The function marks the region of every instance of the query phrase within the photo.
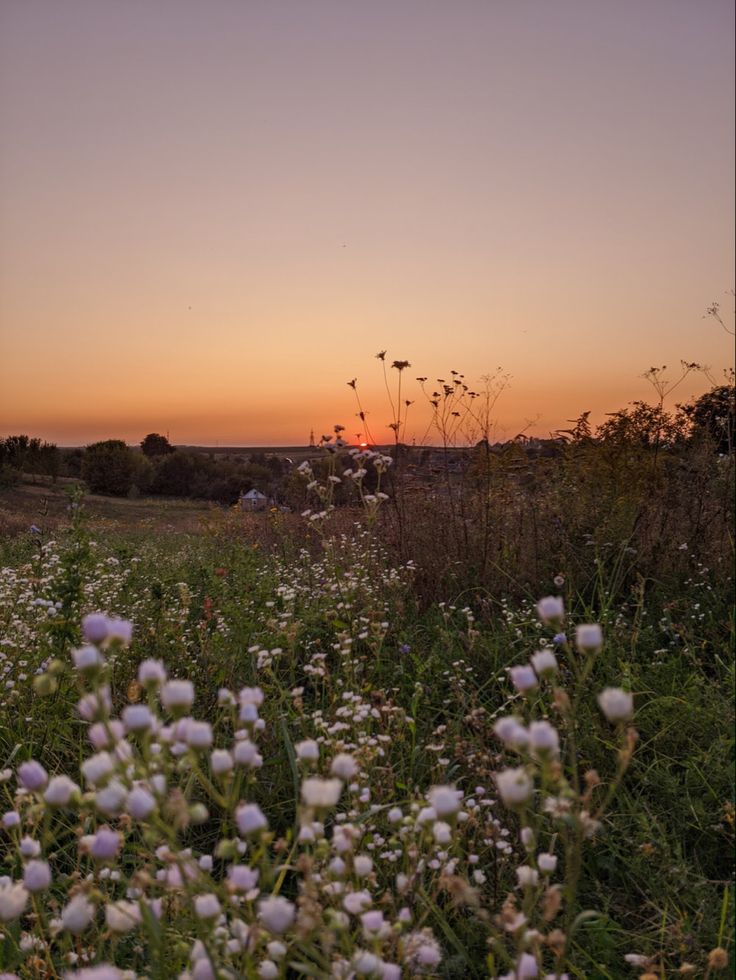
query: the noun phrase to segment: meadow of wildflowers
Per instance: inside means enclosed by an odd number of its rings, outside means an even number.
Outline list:
[[[308,529],[305,545],[266,549],[249,539],[238,514],[204,532],[139,539],[89,529],[80,493],[71,495],[68,526],[47,537],[41,524],[5,545],[0,581],[0,793],[0,977],[160,978],[383,977],[512,978],[725,976],[730,960],[732,842],[730,577],[692,555],[680,596],[643,588],[587,594],[560,572],[519,596],[470,589],[439,599],[424,593],[417,561],[384,544],[381,525],[392,456],[355,450],[341,469],[301,467],[310,505],[299,519]],[[344,531],[333,525],[335,487],[350,481],[358,503],[355,525]],[[331,459],[343,449],[337,430]]]

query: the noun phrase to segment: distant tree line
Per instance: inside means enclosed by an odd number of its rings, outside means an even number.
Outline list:
[[[232,505],[237,501],[241,493],[255,487],[267,494],[276,493],[284,472],[284,465],[280,459],[262,454],[223,454],[177,449],[162,435],[152,433],[143,438],[139,453],[120,440],[105,440],[87,446],[81,458],[79,474],[92,492],[134,496],[141,493],[173,497],[198,498]]]

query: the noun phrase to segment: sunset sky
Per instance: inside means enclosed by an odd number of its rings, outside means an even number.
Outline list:
[[[390,421],[376,351],[412,361],[406,379],[464,371],[470,382],[501,365],[513,378],[498,404],[498,438],[525,429],[545,435],[586,409],[596,418],[650,392],[640,375],[652,364],[707,363],[717,376],[731,362],[733,339],[702,314],[715,299],[732,325],[734,273],[734,29],[732,0],[124,0],[3,0],[0,12],[0,435],[24,432],[71,446],[113,436],[137,443],[149,431],[168,432],[173,443],[295,444],[340,422],[357,432],[348,380],[357,376],[375,435]],[[693,374],[676,394],[682,399],[705,390],[708,381]],[[427,419],[414,407],[418,437]]]

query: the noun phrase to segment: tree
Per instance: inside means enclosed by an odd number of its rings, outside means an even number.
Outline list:
[[[732,384],[725,384],[713,388],[688,405],[680,406],[682,412],[691,424],[695,432],[707,432],[714,444],[717,452],[725,454],[734,451],[736,432],[736,387]]]
[[[82,463],[82,476],[92,492],[106,493],[121,496],[127,495],[134,485],[144,462],[121,440],[112,439],[95,443],[86,447]]]
[[[145,437],[141,443],[141,449],[144,455],[150,458],[153,457],[164,456],[174,452],[174,447],[172,447],[167,438],[157,433],[150,433]]]

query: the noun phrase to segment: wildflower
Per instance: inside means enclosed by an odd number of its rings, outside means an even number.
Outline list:
[[[20,843],[19,849],[22,856],[28,858],[37,857],[41,852],[41,845],[35,840],[28,836],[24,836]]]
[[[139,683],[145,687],[155,687],[165,682],[167,678],[167,673],[161,661],[150,659],[146,659],[139,665],[138,676]]]
[[[540,600],[537,604],[537,611],[539,616],[543,623],[547,624],[554,622],[563,620],[564,616],[564,603],[561,597],[548,596]]]
[[[126,647],[130,645],[132,638],[133,626],[131,622],[121,619],[110,619],[108,622],[108,641],[112,640],[116,640]]]
[[[530,724],[529,729],[529,745],[536,754],[551,754],[556,755],[559,751],[559,735],[555,728],[547,721],[535,721]]]
[[[194,903],[195,913],[199,919],[206,920],[216,919],[221,914],[221,906],[216,896],[212,894],[204,894],[196,897]]]
[[[353,915],[358,915],[362,913],[373,903],[369,892],[362,890],[347,893],[343,900],[343,906],[347,912]]]
[[[63,908],[61,915],[61,924],[64,929],[76,935],[81,934],[91,923],[94,917],[95,909],[93,905],[82,895],[77,895]]]
[[[556,673],[558,669],[558,662],[553,652],[549,650],[540,650],[531,656],[531,664],[539,677]]]
[[[600,624],[583,624],[576,627],[576,644],[579,649],[588,652],[598,651],[603,646],[603,636]]]
[[[334,775],[346,781],[354,777],[358,770],[357,764],[351,755],[344,753],[340,753],[332,760],[331,771]]]
[[[13,883],[5,878],[6,884],[0,884],[0,922],[10,922],[17,918],[23,913],[29,898],[29,892],[23,884],[19,883]]]
[[[112,705],[109,687],[103,686],[96,692],[92,692],[85,695],[79,700],[77,707],[78,712],[81,718],[86,721],[95,721],[109,714]]]
[[[538,883],[539,876],[537,870],[532,868],[527,865],[522,865],[516,869],[516,873],[518,885],[523,888],[528,887],[535,887]]]
[[[402,810],[398,807],[393,807],[388,811],[387,816],[388,821],[393,824],[397,823],[403,819],[403,814]]]
[[[258,903],[258,918],[265,929],[272,933],[280,934],[287,930],[294,921],[296,913],[294,904],[281,896],[269,896]]]
[[[304,780],[301,786],[301,794],[302,800],[306,806],[313,807],[317,809],[326,809],[336,805],[342,792],[343,784],[340,779],[323,779],[315,777]]]
[[[598,702],[601,709],[606,718],[610,722],[620,722],[628,720],[633,715],[633,698],[631,694],[619,688],[605,688],[598,697]]]
[[[248,740],[244,740],[237,743],[234,750],[234,759],[237,764],[253,768],[261,767],[263,761],[254,744]]]
[[[82,969],[73,973],[68,972],[64,974],[64,980],[121,980],[124,976],[123,972],[113,965],[107,964],[100,964],[96,966]]]
[[[107,861],[114,859],[119,852],[122,846],[122,835],[118,832],[112,830],[106,827],[101,827],[91,838],[89,842],[89,852],[96,860]]]
[[[557,645],[563,645],[567,643],[567,637],[564,632],[556,633],[553,639],[553,643]]]
[[[356,855],[353,862],[353,869],[356,875],[363,877],[369,874],[373,867],[373,862],[371,858],[366,855]]]
[[[122,900],[105,906],[105,917],[107,926],[113,933],[124,934],[130,931],[141,922],[141,911],[138,903],[129,901]]]
[[[437,816],[441,818],[456,814],[460,808],[460,800],[458,792],[451,786],[435,786],[429,790],[428,797],[429,801]]]
[[[193,684],[187,680],[170,680],[165,683],[161,690],[161,701],[164,707],[177,710],[190,708],[193,703],[195,697]]]
[[[212,745],[213,739],[212,728],[208,722],[190,721],[186,728],[185,740],[188,746],[196,750],[203,750],[208,748]]]
[[[228,880],[231,886],[234,890],[247,892],[255,888],[257,884],[259,876],[259,871],[253,869],[246,865],[231,865],[228,869]]]
[[[532,667],[528,665],[520,665],[512,667],[510,671],[511,680],[516,690],[523,694],[533,690],[538,687],[538,679]]]
[[[728,953],[723,947],[716,947],[710,951],[708,958],[708,965],[710,969],[715,969],[717,970],[724,969],[728,966],[729,958]]]
[[[499,719],[494,726],[494,733],[508,746],[517,749],[522,748],[528,744],[529,736],[527,729],[523,725],[518,717],[514,716],[507,716]]]
[[[98,750],[111,747],[114,742],[122,739],[125,732],[123,724],[115,718],[105,723],[98,722],[90,726],[87,735],[93,747]]]
[[[19,781],[24,788],[33,791],[37,791],[45,787],[48,781],[48,775],[45,770],[39,763],[34,760],[30,760],[21,764],[18,769],[18,777]]]
[[[115,767],[113,760],[108,752],[104,751],[92,756],[82,764],[81,769],[86,781],[94,786],[98,783],[103,781],[112,773]]]
[[[92,645],[86,645],[80,648],[72,650],[72,656],[75,668],[83,673],[93,673],[100,669],[105,663],[104,659],[97,648]]]
[[[145,820],[153,811],[156,805],[154,797],[148,790],[143,787],[139,786],[129,792],[126,800],[125,809],[134,819],[141,821]]]
[[[235,817],[239,832],[243,836],[247,836],[257,831],[268,828],[268,822],[265,816],[257,804],[242,804],[236,810]]]
[[[528,953],[523,953],[520,957],[516,966],[515,977],[519,980],[531,980],[538,976],[538,967],[534,956]]]
[[[495,779],[498,791],[504,804],[511,807],[525,803],[531,795],[533,788],[533,784],[526,770],[522,767],[505,769],[495,775]]]
[[[126,706],[123,710],[122,715],[122,719],[126,729],[130,732],[140,732],[148,730],[152,728],[154,721],[153,715],[147,705],[137,704]]]
[[[100,645],[107,638],[108,632],[108,619],[104,614],[98,613],[93,613],[86,616],[82,619],[82,633],[84,638],[88,643]]]
[[[452,831],[450,825],[442,821],[438,821],[433,825],[432,832],[436,843],[443,845],[450,843],[452,836]]]
[[[79,787],[70,779],[63,775],[59,775],[51,778],[44,794],[44,799],[46,803],[52,806],[66,806],[79,792]]]
[[[218,775],[224,774],[232,770],[234,764],[232,755],[226,750],[219,749],[212,752],[210,758],[210,765],[213,772]]]
[[[127,796],[127,792],[124,786],[118,780],[112,780],[107,786],[97,792],[95,798],[95,803],[98,809],[108,816],[117,816],[123,809]]]
[[[28,891],[32,893],[44,890],[51,884],[52,878],[51,872],[48,862],[41,860],[32,860],[25,866],[24,873],[23,884]]]
[[[537,862],[539,869],[543,874],[552,874],[556,869],[558,860],[556,856],[548,853],[543,853],[538,855]]]
[[[295,751],[298,759],[302,761],[319,761],[319,746],[317,742],[313,740],[306,740],[300,742],[295,745]]]

